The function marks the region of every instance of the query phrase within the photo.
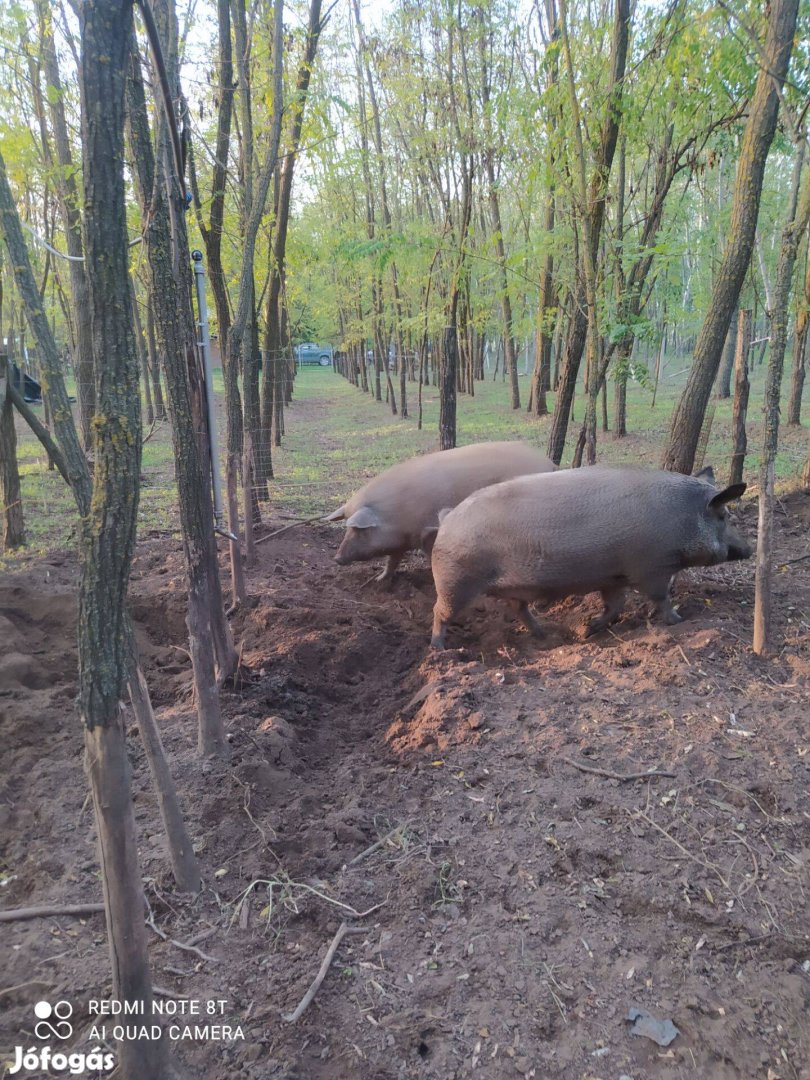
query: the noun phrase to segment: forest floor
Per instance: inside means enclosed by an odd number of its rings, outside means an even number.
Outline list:
[[[250,578],[251,602],[232,619],[244,669],[238,686],[223,694],[231,754],[227,763],[198,760],[186,641],[183,553],[165,506],[163,530],[146,521],[133,568],[131,604],[158,720],[203,869],[205,889],[196,899],[175,893],[138,732],[129,732],[142,868],[155,931],[148,929],[153,977],[163,1001],[225,1001],[218,1023],[241,1027],[245,1039],[182,1039],[174,1047],[190,1073],[208,1080],[385,1080],[534,1077],[538,1080],[810,1080],[810,559],[810,494],[783,494],[777,514],[776,657],[766,660],[751,655],[752,562],[681,574],[675,596],[686,621],[673,629],[651,621],[637,596],[612,630],[587,641],[581,635],[595,598],[558,604],[541,613],[549,636],[538,645],[496,601],[482,600],[452,631],[451,649],[435,656],[428,648],[433,583],[425,560],[413,555],[388,595],[369,582],[372,566],[336,567],[339,528],[306,524],[260,545]],[[36,556],[7,560],[0,578],[0,736],[3,748],[0,813],[2,908],[101,900],[93,818],[82,768],[82,734],[75,714],[77,565],[62,525],[61,551],[46,532]],[[284,514],[333,508],[380,460],[387,439],[394,459],[404,427],[326,371],[303,379],[278,467],[289,496],[275,505],[271,524],[286,524]],[[64,999],[74,1006],[74,1051],[92,1047],[89,1002],[111,994],[103,917],[18,921],[3,925],[0,1060],[13,1062],[13,1046],[35,1046],[33,1002]],[[303,997],[343,920],[350,928],[312,1005],[296,1024],[284,1020]],[[678,1028],[668,1046],[632,1030],[632,1009],[649,1012],[648,1032],[663,1041],[662,1020]],[[755,534],[755,504],[749,500],[738,515],[744,532]],[[148,486],[170,483],[154,463],[144,468]],[[176,947],[205,932],[197,953]],[[412,428],[403,448],[423,445]],[[629,779],[652,768],[670,775]]]

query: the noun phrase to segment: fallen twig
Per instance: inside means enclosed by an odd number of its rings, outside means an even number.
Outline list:
[[[156,985],[153,985],[152,990],[155,995],[161,996],[178,1000],[189,1000],[186,996]]]
[[[104,911],[104,905],[99,903],[87,903],[84,904],[29,907],[0,911],[0,922],[7,922],[24,920],[42,917],[65,916],[78,916],[98,913]]]
[[[289,1014],[283,1014],[283,1020],[292,1023],[296,1022],[312,1002],[328,971],[338,947],[343,938],[347,933],[358,932],[359,928],[351,930],[345,921],[342,922],[331,943],[320,968],[314,980],[294,1012]]]
[[[611,770],[586,765],[566,757],[561,757],[561,761],[581,771],[624,782],[653,777],[675,778],[676,774],[672,772],[653,769],[629,774],[621,774]]]
[[[715,874],[723,885],[728,891],[732,891],[730,884],[721,873],[717,866],[702,859],[691,852],[666,830],[641,810],[636,809],[635,811],[627,810],[629,814],[637,816],[641,818],[667,838],[672,843],[688,858]]]
[[[4,996],[28,987],[36,985],[47,986],[52,985],[46,980],[42,979],[34,979],[6,988],[0,989],[0,997]]]
[[[771,932],[726,943],[722,945],[715,946],[713,952],[719,952],[736,947],[742,947],[747,946],[761,942],[773,936]]]
[[[319,514],[315,516],[307,519],[301,519],[256,539],[254,542],[257,545],[262,543],[289,530],[304,524],[312,523],[324,520],[324,514]]]
[[[386,844],[388,840],[398,833],[407,829],[410,823],[407,822],[403,825],[397,826],[352,859],[348,864],[350,866],[356,865],[367,857]]]
[[[170,937],[155,924],[154,919],[150,917],[145,923],[160,937],[165,941],[181,950],[193,953],[205,961],[217,963],[221,961],[216,958],[204,953],[193,944],[184,943]]]

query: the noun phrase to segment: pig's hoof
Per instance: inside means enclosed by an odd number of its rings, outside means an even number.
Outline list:
[[[435,650],[442,651],[445,649],[445,641],[443,635],[439,636],[438,635],[431,638],[430,647]]]
[[[683,617],[676,612],[674,609],[670,609],[663,614],[663,620],[666,625],[676,625],[683,621]]]
[[[610,621],[600,617],[589,622],[585,628],[585,637],[587,638],[595,635],[607,629]]]

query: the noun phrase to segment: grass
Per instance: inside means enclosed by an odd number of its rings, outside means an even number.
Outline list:
[[[386,403],[378,403],[326,368],[303,367],[296,381],[293,405],[286,412],[284,447],[273,451],[274,478],[270,485],[271,511],[306,517],[334,509],[369,478],[399,460],[436,448],[439,406],[437,388],[423,386],[423,430],[416,429],[417,386],[407,384],[410,418],[393,417]],[[0,565],[14,565],[22,555],[35,557],[74,543],[76,522],[72,499],[58,472],[49,471],[41,445],[17,417],[18,452],[28,545],[25,550],[0,560]],[[683,358],[670,357],[665,363],[654,409],[651,390],[632,382],[628,389],[628,436],[622,440],[598,431],[598,453],[600,462],[658,464],[672,412],[684,385]],[[483,383],[476,384],[475,397],[458,396],[458,443],[519,438],[545,448],[551,418],[536,419],[509,407],[509,385],[489,374]],[[143,454],[139,519],[140,534],[177,532],[179,525],[170,425],[161,423],[148,435]],[[782,428],[776,466],[777,483],[783,489],[794,485],[808,451],[809,405],[803,411],[804,428]],[[717,401],[704,463],[713,465],[719,480],[727,476],[730,462],[732,401]],[[749,453],[744,477],[755,486],[763,434],[762,415],[764,366],[753,371],[748,422]],[[582,414],[582,392],[578,392],[564,465],[569,462]],[[224,389],[220,370],[214,373],[220,420],[220,444],[225,443]],[[522,398],[528,394],[528,378],[520,377]],[[609,408],[612,417],[612,390],[609,386]]]

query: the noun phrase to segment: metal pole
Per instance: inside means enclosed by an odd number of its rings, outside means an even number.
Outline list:
[[[191,252],[193,264],[198,305],[199,321],[199,344],[203,360],[207,418],[213,494],[215,530],[235,540],[224,527],[224,517],[216,419],[210,346],[210,340],[205,287],[205,275],[202,252],[196,249]]]

